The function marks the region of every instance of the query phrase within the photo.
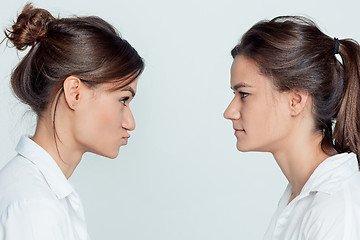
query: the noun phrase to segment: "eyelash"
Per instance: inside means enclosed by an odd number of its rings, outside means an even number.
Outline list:
[[[129,97],[126,97],[120,100],[120,102],[125,106],[127,106],[126,103],[129,99]]]
[[[241,94],[241,99],[247,98],[246,97],[250,94],[243,92],[239,92],[240,96]]]
[[[249,93],[238,91],[238,92],[240,95],[241,99],[242,99],[246,98],[249,94]],[[236,93],[234,92],[233,92],[234,94]]]

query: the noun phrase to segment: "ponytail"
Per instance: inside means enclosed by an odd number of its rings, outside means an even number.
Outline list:
[[[339,111],[336,120],[334,131],[334,147],[339,152],[354,152],[357,156],[358,161],[360,166],[359,158],[360,160],[360,47],[358,43],[353,40],[345,39],[340,41],[340,48],[339,53],[343,61],[344,81],[344,89]]]

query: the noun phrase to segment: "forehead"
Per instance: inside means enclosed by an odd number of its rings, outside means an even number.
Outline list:
[[[256,87],[256,86],[260,86],[266,84],[270,84],[271,82],[269,78],[261,73],[259,68],[257,64],[251,59],[247,57],[242,55],[237,55],[239,56],[236,56],[232,64],[231,69],[231,85],[232,87],[241,83],[244,85],[248,85]]]
[[[138,78],[137,78],[129,84],[120,89],[120,91],[128,90],[130,88],[136,92],[137,88],[137,86]]]
[[[137,77],[135,80],[130,83],[126,85],[121,88],[117,89],[117,85],[118,87],[119,83],[113,83],[111,82],[100,84],[101,88],[100,90],[105,91],[110,93],[113,92],[117,93],[115,92],[130,91],[128,90],[136,92],[137,86],[137,79],[138,81]]]

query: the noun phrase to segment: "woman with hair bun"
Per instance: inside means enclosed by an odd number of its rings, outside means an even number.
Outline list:
[[[360,174],[359,170],[360,148],[360,48],[358,43],[353,40],[332,38],[321,32],[314,22],[304,17],[283,16],[257,23],[244,34],[240,42],[231,52],[234,59],[231,69],[231,87],[235,95],[225,112],[224,117],[232,121],[237,141],[236,146],[239,151],[259,151],[272,153],[277,163],[289,182],[263,239],[300,240],[316,240],[320,239],[349,240],[360,239]]]
[[[47,11],[27,4],[12,27],[4,32],[7,38],[19,51],[31,48],[12,73],[11,83],[14,93],[21,101],[30,106],[37,115],[37,126],[34,136],[22,136],[16,148],[17,154],[0,172],[0,238],[8,240],[22,239],[47,240],[53,239],[64,240],[88,239],[88,235],[82,205],[78,195],[68,180],[86,151],[110,158],[117,157],[120,146],[126,145],[130,136],[128,132],[136,127],[129,105],[136,92],[137,80],[144,68],[144,62],[133,47],[118,35],[112,26],[100,18],[96,17],[55,18]]]

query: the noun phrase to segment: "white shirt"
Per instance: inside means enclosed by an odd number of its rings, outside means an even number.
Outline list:
[[[16,148],[18,155],[13,158],[0,172],[0,240],[83,240],[88,239],[87,229],[82,205],[79,197],[56,163],[47,152],[28,137],[23,136],[20,140]]]
[[[327,159],[318,166],[306,183],[298,196],[288,204],[292,191],[290,184],[287,187],[280,201],[277,209],[272,219],[264,240],[351,240],[360,240],[360,174],[357,159],[355,153],[341,153],[333,156]]]

